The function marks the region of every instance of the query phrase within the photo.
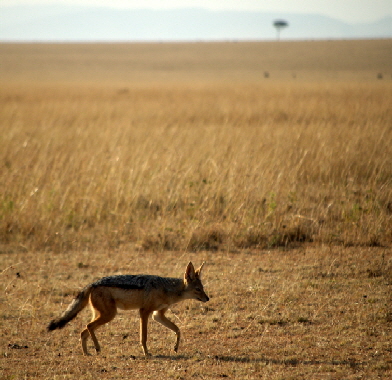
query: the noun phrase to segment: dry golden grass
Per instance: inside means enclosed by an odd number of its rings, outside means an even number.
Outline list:
[[[239,247],[285,245],[296,240],[331,242],[350,244],[382,245],[391,243],[391,192],[392,150],[391,111],[392,89],[389,81],[380,83],[375,78],[374,83],[314,83],[282,82],[247,84],[220,84],[194,86],[177,84],[92,88],[80,85],[71,88],[30,85],[2,88],[2,135],[0,151],[1,173],[0,233],[4,241],[23,245],[29,249],[79,249],[104,244],[112,246],[131,242],[146,248],[185,249]]]
[[[0,372],[7,379],[125,378],[144,379],[160,376],[171,379],[202,378],[284,379],[293,378],[388,378],[391,372],[391,311],[390,307],[392,222],[392,103],[391,40],[260,43],[56,45],[0,45],[0,283],[2,290]],[[63,331],[49,335],[44,330],[49,320],[66,306],[75,290],[99,276],[117,273],[150,273],[179,276],[191,257],[197,263],[207,258],[206,287],[213,299],[205,309],[193,302],[173,309],[185,335],[178,357],[168,350],[172,335],[151,323],[150,348],[157,357],[145,362],[138,345],[137,313],[125,313],[99,332],[104,351],[100,357],[82,358],[77,335],[88,317],[85,313]]]

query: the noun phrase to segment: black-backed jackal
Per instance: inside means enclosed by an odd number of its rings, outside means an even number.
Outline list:
[[[140,317],[140,340],[145,356],[149,355],[147,347],[147,327],[149,315],[153,314],[153,319],[176,333],[176,342],[173,350],[177,352],[180,340],[180,329],[166,317],[165,313],[171,305],[187,299],[194,299],[203,302],[210,301],[204,290],[201,280],[201,271],[204,263],[196,270],[191,262],[187,265],[183,279],[162,277],[151,275],[120,275],[105,277],[85,287],[75,298],[63,314],[58,318],[51,321],[47,328],[50,331],[62,328],[75,317],[89,302],[93,312],[92,320],[81,333],[81,343],[84,355],[88,355],[86,340],[90,334],[98,354],[100,347],[94,331],[99,327],[107,323],[115,317],[118,309],[128,310],[133,309],[139,309]]]

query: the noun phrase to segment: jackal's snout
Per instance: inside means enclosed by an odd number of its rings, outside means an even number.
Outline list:
[[[209,301],[209,297],[208,296],[205,292],[203,288],[196,288],[195,290],[196,296],[195,298],[200,301],[204,303]]]

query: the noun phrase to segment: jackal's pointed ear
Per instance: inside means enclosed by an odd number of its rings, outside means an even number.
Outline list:
[[[201,278],[201,272],[203,267],[205,263],[204,261],[199,268],[195,271],[196,277]]]
[[[195,270],[193,265],[190,261],[186,268],[184,276],[185,281],[186,281],[190,282],[195,280],[196,276]]]

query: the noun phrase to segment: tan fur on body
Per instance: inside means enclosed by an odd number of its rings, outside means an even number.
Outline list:
[[[93,311],[93,317],[91,321],[81,333],[81,341],[83,353],[87,355],[87,343],[88,335],[92,338],[96,351],[100,352],[100,346],[95,334],[97,328],[111,321],[117,315],[117,309],[129,310],[134,309],[139,309],[140,319],[140,340],[145,356],[149,355],[147,347],[147,328],[149,315],[153,314],[153,319],[175,332],[177,337],[174,349],[177,353],[180,340],[180,329],[166,317],[165,313],[171,305],[187,299],[195,299],[206,303],[210,299],[204,291],[201,281],[201,272],[204,262],[196,271],[192,263],[188,263],[183,279],[144,275],[130,275],[105,277],[85,287],[71,303],[64,313],[58,318],[51,321],[48,327],[48,331],[62,328],[70,321],[89,303]]]

